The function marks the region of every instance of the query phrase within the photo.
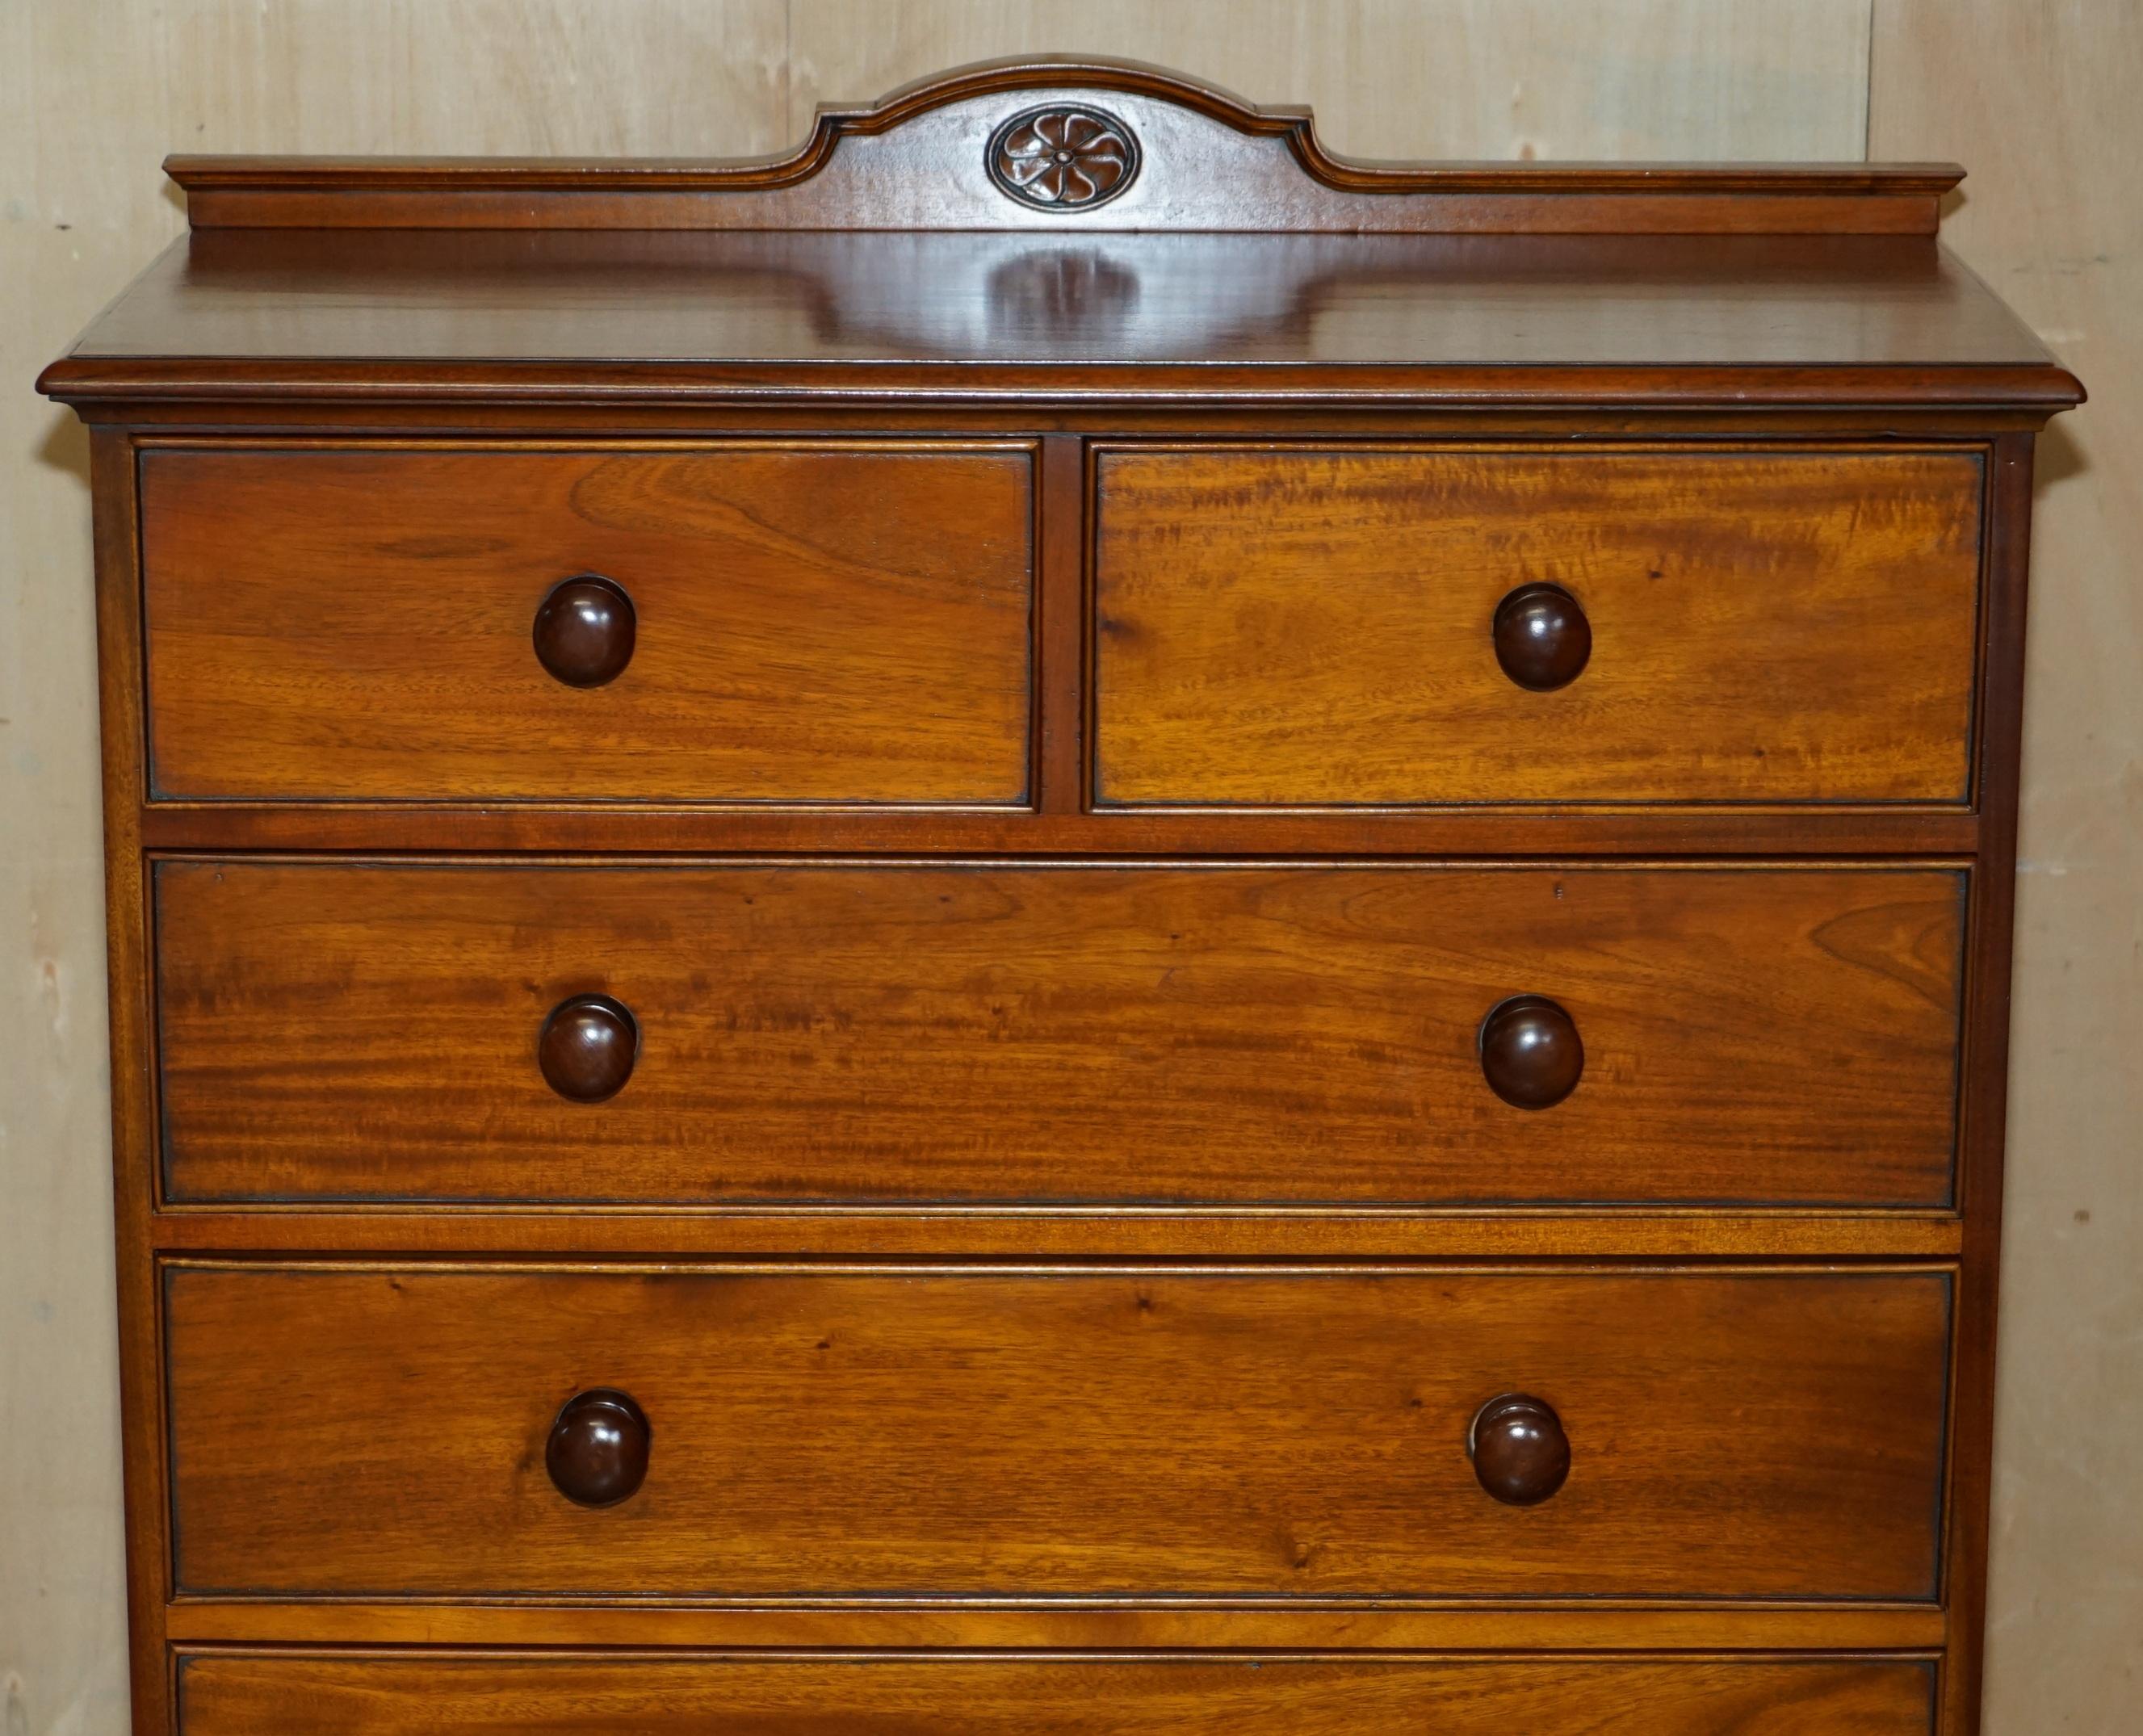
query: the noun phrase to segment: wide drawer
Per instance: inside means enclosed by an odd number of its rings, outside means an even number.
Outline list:
[[[834,444],[792,448],[745,444],[617,449],[148,449],[140,461],[152,795],[161,798],[706,800],[1017,804],[1027,791],[1031,626],[1031,454],[1027,448]],[[622,589],[616,596],[552,590],[589,575]]]
[[[1260,804],[1964,803],[1969,796],[1983,465],[1975,452],[1259,448],[1107,450],[1097,460],[1096,788],[1103,804]],[[1521,685],[1498,657],[1497,619],[1506,598],[1536,585],[1563,593],[1546,613],[1512,602],[1513,668],[1528,681],[1563,679],[1589,643],[1580,672],[1548,691]]]
[[[903,864],[593,867],[165,861],[156,871],[156,991],[166,1194],[182,1200],[1284,1202],[1745,1202],[1941,1206],[1950,1199],[1965,874],[1948,868]],[[1491,1086],[1523,1064],[1483,1056],[1486,1016],[1523,996],[1544,997],[1567,1022],[1576,1086],[1552,1107],[1520,1107]],[[546,1071],[547,1032],[606,1046],[590,1102],[589,1081]]]
[[[1926,1736],[1931,1720],[1933,1666],[1923,1661],[1370,1659],[1357,1658],[786,1658],[317,1655],[208,1653],[182,1657],[179,1667],[180,1728],[186,1736],[1495,1736],[1581,1729],[1600,1736]]]
[[[1585,1272],[1329,1269],[680,1268],[587,1270],[202,1264],[167,1268],[165,1298],[176,1585],[189,1595],[656,1595],[691,1598],[1587,1596],[1932,1600],[1936,1593],[1951,1287],[1941,1271]],[[1532,1506],[1491,1498],[1467,1450],[1482,1407],[1508,1394],[1549,1407],[1568,1441],[1567,1481]],[[587,1392],[621,1393],[646,1428],[643,1483],[617,1482],[587,1446]]]

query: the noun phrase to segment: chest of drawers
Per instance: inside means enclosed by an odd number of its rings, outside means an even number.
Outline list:
[[[765,165],[176,160],[194,227],[42,382],[92,423],[105,730],[116,1169],[136,1728],[187,1736],[428,1732],[1476,1733],[1962,1736],[1977,1729],[2032,440],[2081,390],[1933,238],[1953,169],[1401,167],[1333,159],[1306,119],[1135,66],[1035,62],[968,70],[822,120],[798,156]]]

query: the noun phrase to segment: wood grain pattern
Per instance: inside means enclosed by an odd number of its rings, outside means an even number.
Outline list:
[[[1933,233],[1938,199],[1962,176],[1953,165],[1700,166],[1673,164],[1548,168],[1529,164],[1411,165],[1338,159],[1324,148],[1307,110],[1262,108],[1205,82],[1136,62],[1047,55],[1017,57],[937,74],[866,106],[819,110],[808,139],[789,156],[748,162],[172,157],[166,170],[186,190],[193,228],[715,229],[809,230],[1176,230],[1182,231],[1457,233]],[[1082,203],[1029,197],[1080,143],[1061,135],[1040,180],[1027,188],[1004,175],[999,142],[1036,105],[1074,107],[1112,140],[1106,197]]]
[[[558,798],[1019,803],[1028,785],[1032,457],[1021,448],[962,448],[914,447],[675,447],[629,450],[155,450],[141,457],[152,777],[160,794],[300,798]],[[636,650],[625,672],[606,685],[580,690],[553,679],[533,654],[532,626],[551,587],[585,571],[617,581],[639,614]]]
[[[564,1200],[1743,1201],[1939,1205],[1949,1192],[1964,878],[1954,871],[967,865],[613,867],[261,864],[167,862],[158,869],[158,982],[168,1188],[175,1198]],[[1501,1101],[1483,1079],[1476,1032],[1498,1002],[1522,992],[1552,994],[1577,1022],[1588,1057],[1584,1083],[1555,1109],[1532,1114]],[[631,1009],[641,1044],[631,1083],[607,1104],[566,1102],[537,1067],[537,1032],[563,997],[611,994]]]
[[[1479,801],[1964,801],[1967,792],[1982,466],[1977,453],[1393,451],[1110,450],[1096,461],[1096,793],[1102,803],[1331,804]],[[1590,617],[1594,645],[1583,675],[1552,693],[1520,689],[1497,664],[1491,630],[1498,603],[1515,588],[1539,581],[1562,586]]]
[[[1931,1599],[1936,1565],[1950,1285],[1940,1271],[1618,1274],[1165,1269],[529,1271],[175,1266],[166,1292],[177,1582],[186,1592],[651,1595],[691,1597],[1155,1596],[1593,1595]],[[647,1481],[634,1500],[599,1512],[561,1498],[542,1469],[542,1443],[562,1401],[592,1384],[629,1392],[654,1432]],[[1482,1401],[1517,1386],[1555,1405],[1572,1442],[1570,1482],[1541,1507],[1505,1507],[1481,1491],[1465,1451],[1467,1427]]]
[[[1747,1604],[1703,1600],[1465,1600],[1110,1604],[1088,1600],[906,1603],[521,1600],[470,1603],[426,1599],[294,1600],[180,1596],[162,1610],[162,1630],[174,1644],[215,1645],[402,1646],[501,1648],[999,1651],[1309,1650],[1568,1653],[1691,1652],[1939,1653],[1948,1622],[1940,1604],[1836,1601]]]
[[[698,234],[302,233],[207,232],[172,249],[40,379],[42,388],[78,403],[254,400],[362,402],[368,425],[424,401],[517,403],[506,426],[527,428],[547,404],[648,402],[684,432],[677,406],[746,410],[759,429],[770,405],[799,401],[854,413],[937,403],[1017,406],[1017,432],[1027,434],[1097,403],[1304,408],[1559,403],[1596,411],[1601,401],[1730,410],[1738,433],[1752,403],[1920,407],[1942,402],[2046,412],[2074,402],[2077,388],[1982,284],[1925,240],[1719,238]]]
[[[437,1645],[1942,1647],[1945,1736],[1975,1721],[1986,1493],[2000,1500],[1994,1733],[2113,1726],[2124,1716],[2136,1623],[2121,1494],[2142,1432],[2123,1427],[2125,1004],[2135,781],[2121,560],[2131,463],[2136,21],[2123,9],[1978,0],[1878,8],[1874,90],[1867,89],[1866,0],[1292,5],[917,0],[868,17],[849,0],[0,7],[0,119],[14,178],[1,235],[8,355],[22,378],[178,226],[151,166],[162,150],[741,152],[781,144],[816,94],[846,97],[984,53],[1032,47],[1126,50],[1319,103],[1327,137],[1352,152],[1397,156],[1849,156],[1969,152],[1976,173],[1952,243],[2086,364],[2101,396],[2074,438],[2044,441],[2038,707],[2028,764],[2007,1457],[1990,1479],[1990,1408],[2027,440],[2009,442],[1991,513],[1983,819],[1960,810],[1083,816],[740,813],[496,804],[142,809],[127,431],[113,418],[260,438],[428,428],[456,437],[1291,434],[1979,437],[2043,418],[2066,378],[1958,266],[1913,243],[1909,268],[1653,245],[1658,277],[1560,251],[1538,266],[1448,257],[1275,267],[1247,309],[1235,292],[1255,252],[1216,250],[1167,269],[1138,253],[1139,317],[1111,330],[1107,294],[1067,333],[1061,312],[1081,270],[1122,266],[1091,243],[1054,276],[1032,251],[977,260],[1002,294],[956,282],[942,256],[893,270],[897,235],[851,271],[667,251],[406,255],[384,231],[349,253],[177,256],[130,305],[134,356],[72,364],[102,422],[97,456],[135,1700],[145,1730],[168,1729],[166,1636]],[[770,1252],[780,1236],[855,1252],[895,1220],[868,1214],[151,1211],[156,1156],[141,849],[1633,853],[1975,852],[1963,1218],[1615,1213],[1292,1221],[1284,1213],[1083,1218],[918,1214],[897,1234],[918,1253],[1964,1254],[1946,1605],[888,1614],[866,1630],[844,1611],[164,1601],[152,1248]],[[82,997],[103,950],[81,902],[94,784],[84,592],[61,581],[87,561],[86,448],[26,396],[6,409],[16,561],[0,575],[0,809],[22,820],[2,853],[23,994],[0,1002],[9,1052],[42,1064],[0,1071],[0,1119],[28,1204],[0,1232],[7,1386],[57,1420],[67,1452],[30,1453],[1,1479],[0,1673],[10,1722],[125,1728],[109,1383],[97,1376],[105,1212],[77,1122],[102,1088]],[[1047,364],[1053,331],[1118,359]],[[700,359],[634,368],[637,343]],[[759,342],[750,376],[708,360]]]
[[[943,1659],[861,1656],[763,1660],[750,1658],[314,1655],[207,1652],[183,1655],[179,1668],[181,1736],[428,1736],[445,1728],[466,1736],[606,1736],[623,1726],[645,1736],[876,1736],[928,1731],[937,1736],[1506,1736],[1512,1729],[1568,1729],[1576,1718],[1592,1736],[1926,1736],[1933,1672],[1922,1661],[1657,1659],[1531,1664],[1475,1659],[1156,1658]]]

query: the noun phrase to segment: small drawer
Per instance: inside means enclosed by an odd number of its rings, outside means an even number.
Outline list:
[[[843,1656],[796,1659],[210,1652],[181,1655],[177,1674],[182,1736],[1536,1736],[1581,1729],[1591,1736],[1717,1736],[1725,1730],[1789,1736],[1927,1736],[1932,1715],[1933,1665],[1913,1660],[1335,1659],[1227,1656],[981,1658]]]
[[[165,1269],[175,1585],[200,1595],[814,1597],[888,1603],[958,1595],[1106,1600],[1568,1596],[1930,1600],[1936,1595],[1951,1287],[1943,1271],[1501,1271],[1449,1269],[735,1266],[586,1269],[176,1264]]]
[[[1965,874],[1950,868],[904,864],[596,867],[166,861],[155,875],[166,1193],[174,1201],[971,1203],[1771,1204],[1940,1208],[1951,1196]]]
[[[1102,806],[1606,804],[1963,804],[1969,799],[1983,463],[1974,451],[1259,448],[1107,450],[1098,459],[1095,786]]]
[[[1027,789],[1031,629],[1031,451],[1020,448],[831,444],[590,449],[149,449],[140,460],[152,795],[159,799],[1022,804]]]

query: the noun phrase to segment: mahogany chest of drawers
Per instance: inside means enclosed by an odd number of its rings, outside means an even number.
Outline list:
[[[1306,118],[1131,65],[1030,62],[962,72],[821,121],[799,155],[764,165],[176,160],[194,227],[42,380],[94,425],[136,1729],[195,1736],[341,1732],[1031,1733],[1962,1736],[1977,1725],[2026,553],[2033,433],[2081,389],[1934,240],[1941,166],[1684,170],[1364,166],[1326,154]]]

